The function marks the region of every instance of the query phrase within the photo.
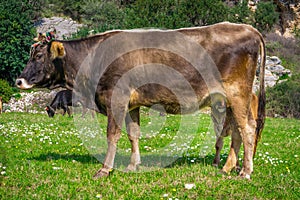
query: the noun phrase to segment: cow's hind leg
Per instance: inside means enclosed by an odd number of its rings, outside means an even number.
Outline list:
[[[130,141],[131,145],[131,156],[130,163],[126,169],[125,171],[136,171],[139,164],[141,164],[140,154],[139,149],[138,141],[140,136],[140,121],[139,116],[140,118],[139,108],[137,108],[127,113],[127,114],[125,119],[127,132],[128,133],[128,137]]]
[[[251,111],[249,111],[247,124],[243,133],[245,133],[241,136],[243,137],[244,151],[244,160],[242,169],[240,173],[240,176],[250,179],[250,176],[253,171],[253,163],[254,149],[256,136],[255,132],[256,128],[256,122],[253,118]]]
[[[230,150],[225,164],[222,169],[222,172],[228,173],[229,172],[236,167],[239,171],[238,156],[238,155],[242,141],[241,137],[239,132],[235,130],[233,130],[231,136],[231,141]]]
[[[216,138],[218,139],[217,140],[215,146],[216,152],[215,157],[213,162],[213,166],[218,167],[220,163],[220,155],[223,145],[223,137],[221,136]]]
[[[255,121],[252,116],[250,108],[249,104],[240,104],[237,102],[251,102],[247,101],[239,99],[234,99],[236,103],[232,105],[232,109],[234,121],[233,126],[234,126],[232,135],[232,139],[230,152],[227,160],[222,170],[225,172],[229,172],[236,164],[238,160],[238,154],[240,146],[243,141],[244,149],[244,153],[243,166],[239,176],[250,179],[250,176],[253,170],[253,156],[255,137],[255,129],[256,125]]]
[[[215,147],[216,151],[215,157],[213,162],[213,166],[218,167],[220,163],[220,154],[223,147],[223,141],[224,137],[227,137],[230,133],[231,135],[231,127],[230,122],[231,124],[231,119],[230,115],[227,114],[226,116],[225,123],[223,125],[223,129],[220,135],[219,134],[218,136],[216,132],[216,141]],[[229,113],[229,109],[227,109],[227,113]],[[216,129],[214,130],[216,131]]]

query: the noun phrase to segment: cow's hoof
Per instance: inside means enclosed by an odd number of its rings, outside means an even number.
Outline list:
[[[238,174],[241,170],[241,167],[240,166],[236,166],[235,169],[235,170]]]
[[[138,165],[131,164],[130,163],[124,171],[125,172],[133,172],[138,170]]]
[[[242,170],[239,175],[240,177],[250,180],[250,174],[249,174],[245,172],[243,171],[245,170]]]
[[[102,168],[96,172],[93,177],[94,180],[99,179],[103,177],[108,177],[110,172],[110,170],[105,168]]]
[[[215,163],[215,162],[211,165],[214,167],[218,168],[219,164],[220,163]]]
[[[224,175],[228,173],[222,169],[223,170],[219,170],[218,174],[221,174]]]

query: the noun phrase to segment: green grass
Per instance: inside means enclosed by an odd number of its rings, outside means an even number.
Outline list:
[[[209,116],[204,114],[200,115],[201,126],[196,129],[196,134],[190,138],[191,142],[185,150],[188,151],[170,166],[142,173],[125,173],[119,170],[114,170],[110,177],[98,180],[92,180],[93,174],[101,167],[101,163],[89,153],[85,145],[86,145],[74,123],[74,119],[57,115],[52,119],[40,114],[3,113],[0,118],[0,199],[174,199],[300,199],[300,165],[299,161],[300,153],[300,129],[299,120],[287,119],[267,119],[262,139],[259,144],[257,154],[254,163],[254,172],[250,181],[239,178],[236,172],[227,175],[219,174],[219,169],[211,166],[214,155],[213,144],[208,144],[207,151],[203,151],[203,139],[210,123]],[[166,144],[171,143],[179,126],[180,117],[176,116],[161,117],[156,123],[164,122],[163,127],[151,133],[150,129],[155,129],[152,124],[156,118],[143,111],[142,124],[142,135],[140,146],[143,158],[156,158],[160,156],[159,149]],[[129,143],[124,132],[118,146],[120,150],[124,150],[124,156],[128,154]],[[98,115],[100,137],[105,135],[106,117]],[[229,138],[225,142],[222,158],[222,165],[227,158]],[[189,190],[184,187],[188,183],[195,183],[195,188]],[[199,156],[199,152],[207,152],[205,157]],[[182,137],[178,135],[179,141],[186,139]],[[123,169],[121,163],[119,168]],[[151,168],[145,165],[146,169]],[[186,138],[185,133],[181,133]]]

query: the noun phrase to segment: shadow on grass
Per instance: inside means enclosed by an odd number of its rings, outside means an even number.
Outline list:
[[[208,165],[212,165],[215,155],[213,154],[206,155],[205,157],[201,157],[195,158],[195,156],[190,157],[188,156],[184,156],[177,158],[167,156],[163,155],[143,155],[142,153],[141,158],[142,162],[141,166],[144,168],[145,167],[150,169],[155,168],[171,168],[178,167],[186,165],[193,165],[198,164],[207,166]],[[30,158],[33,160],[43,161],[47,162],[53,160],[64,160],[72,162],[74,160],[75,160],[84,164],[97,164],[102,163],[105,157],[105,154],[99,154],[94,156],[89,154],[82,155],[78,154],[67,154],[51,153],[44,154],[40,154],[39,156]],[[115,167],[118,168],[121,166],[127,166],[130,161],[130,155],[125,155],[117,154],[115,160]],[[221,166],[223,165],[225,161],[221,161]]]
[[[62,160],[71,161],[76,160],[77,162],[93,164],[91,163],[99,163],[97,159],[91,155],[87,154],[86,155],[74,154],[66,154],[52,153],[48,153],[46,154],[40,154],[40,155],[36,157],[32,157],[31,160],[44,161],[58,160]]]

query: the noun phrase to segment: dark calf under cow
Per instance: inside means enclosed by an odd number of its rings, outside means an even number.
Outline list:
[[[60,109],[64,109],[63,110],[62,116],[63,114],[64,116],[67,111],[69,117],[71,117],[71,111],[69,107],[71,106],[76,107],[74,106],[78,106],[79,101],[80,103],[83,107],[82,117],[84,117],[88,110],[83,102],[83,100],[73,100],[72,97],[72,91],[70,90],[63,90],[58,92],[53,100],[50,105],[45,108],[49,117],[53,117],[55,114],[56,110]],[[94,113],[92,110],[92,117],[94,117]]]
[[[234,168],[236,164],[241,144],[244,144],[244,157],[240,176],[249,178],[253,170],[253,156],[264,124],[265,110],[264,70],[265,62],[265,45],[261,34],[255,29],[248,25],[225,23],[210,26],[172,30],[150,30],[112,31],[89,37],[84,39],[68,41],[53,41],[47,44],[36,45],[26,66],[22,73],[16,81],[16,85],[22,89],[28,89],[34,87],[44,87],[51,88],[62,87],[81,92],[89,89],[88,85],[98,84],[94,88],[93,98],[89,98],[97,107],[99,111],[108,116],[107,136],[108,150],[102,168],[95,174],[95,178],[107,176],[114,163],[118,141],[121,133],[121,123],[124,119],[131,145],[131,159],[127,170],[136,170],[137,166],[141,163],[138,142],[140,136],[139,117],[141,106],[151,107],[152,105],[161,104],[165,112],[175,114],[192,113],[206,106],[211,106],[215,120],[215,128],[217,135],[221,135],[224,119],[224,114],[226,110],[226,118],[230,119],[231,137],[231,145],[228,158],[222,170],[227,173]],[[259,55],[261,59],[260,72],[260,90],[258,95],[259,101],[256,121],[250,108],[252,96],[252,87]],[[214,91],[218,86],[207,88],[207,77],[215,76],[207,62],[210,58],[214,63],[219,74],[223,91],[219,102],[215,98]],[[190,42],[202,47],[209,56],[204,56],[199,52],[184,45]],[[148,43],[147,48],[137,48],[122,54],[116,54],[125,47],[131,47],[142,46],[143,43]],[[156,82],[161,80],[163,84],[170,84],[170,88],[181,94],[179,99],[175,92]],[[204,67],[197,71],[192,61],[203,63]],[[184,81],[189,85],[193,92],[194,96],[187,92],[187,87],[182,87]],[[153,79],[152,83],[137,86],[136,82],[142,83],[146,79]],[[117,58],[104,65],[105,58],[115,55]],[[168,69],[179,75],[175,78],[161,69]],[[100,74],[99,80],[91,80],[90,75]],[[182,42],[177,35],[182,35],[187,38],[186,42]],[[183,55],[192,55],[191,63]],[[164,50],[174,44],[179,48]],[[135,73],[134,77],[125,77],[129,72]],[[114,39],[124,35],[125,40],[121,41]],[[87,58],[91,58],[93,62],[82,62]],[[106,48],[108,41],[112,46]],[[170,38],[170,34],[176,36]],[[87,69],[89,65],[92,70]]]
[[[49,117],[54,117],[55,113],[57,109],[63,109],[63,114],[64,116],[66,112],[68,113],[69,117],[71,116],[71,112],[69,106],[72,106],[73,102],[72,101],[72,91],[70,90],[63,90],[58,92],[53,100],[50,105],[46,107],[46,110]]]

